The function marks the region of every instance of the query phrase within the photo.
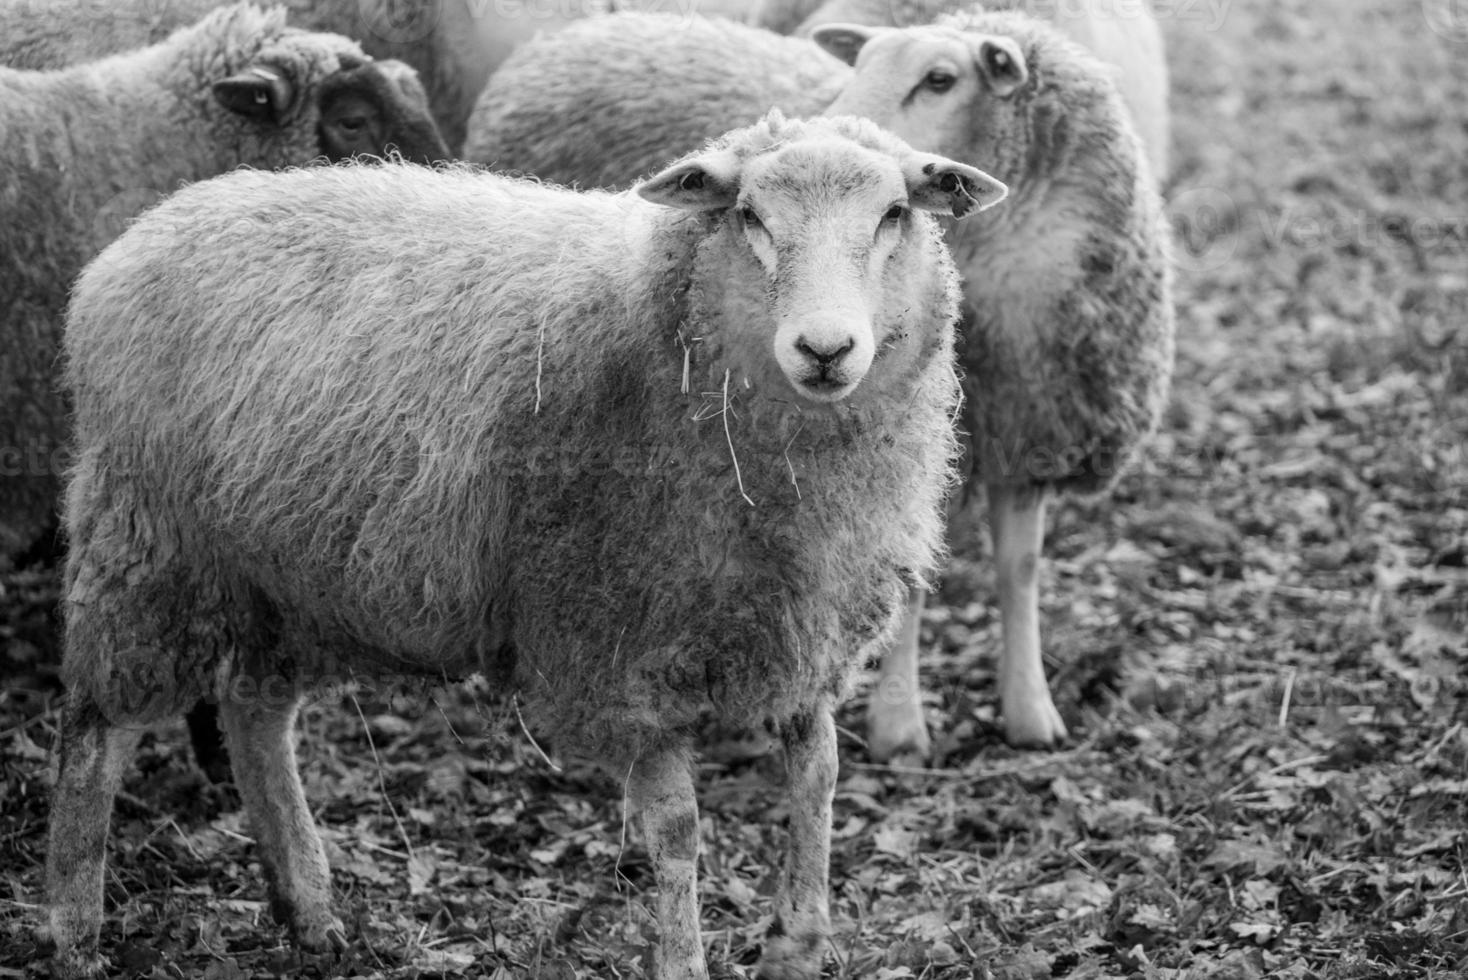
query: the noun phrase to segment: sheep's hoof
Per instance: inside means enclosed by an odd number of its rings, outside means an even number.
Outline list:
[[[756,975],[759,980],[815,980],[820,976],[825,944],[825,936],[818,933],[809,933],[803,936],[779,935],[767,935],[763,952]]]
[[[345,953],[349,947],[344,926],[340,919],[328,913],[323,913],[318,916],[298,919],[294,926],[294,935],[297,946],[306,951],[316,953],[334,952],[338,954]]]
[[[677,952],[670,955],[662,944],[655,947],[652,975],[655,980],[709,980],[709,973],[703,956],[701,944],[695,943],[691,949],[685,949],[680,956]]]
[[[1067,739],[1068,731],[1058,711],[1047,693],[1044,697],[1004,704],[1004,726],[1007,743],[1017,747],[1050,748]]]
[[[932,745],[920,703],[915,698],[892,703],[875,696],[869,704],[867,723],[867,737],[869,752],[872,758],[880,762],[905,761],[924,763],[932,756]]]
[[[64,951],[58,951],[52,959],[51,974],[54,980],[94,980],[107,974],[108,961],[96,952],[86,953],[75,949]]]

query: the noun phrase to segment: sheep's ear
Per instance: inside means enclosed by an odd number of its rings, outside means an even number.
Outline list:
[[[282,122],[293,101],[294,86],[289,78],[277,66],[253,65],[244,71],[215,82],[212,87],[215,99],[228,110],[249,118],[263,120],[276,124]]]
[[[732,206],[737,198],[739,189],[740,167],[738,159],[732,153],[707,153],[675,163],[660,173],[647,179],[635,187],[636,192],[645,199],[669,207],[695,211],[716,210]]]
[[[883,29],[853,24],[836,23],[822,25],[814,29],[811,34],[811,40],[830,54],[849,65],[854,65],[861,49]]]
[[[985,77],[991,90],[1001,98],[1009,96],[1025,84],[1028,79],[1028,72],[1025,57],[1018,43],[1008,37],[994,35],[976,39],[973,43],[975,64],[980,73]]]
[[[380,71],[393,83],[407,100],[425,112],[430,111],[428,97],[417,71],[406,63],[395,59],[385,59],[374,62]]]
[[[956,218],[990,207],[1002,200],[1009,193],[1006,185],[980,170],[937,155],[921,153],[914,153],[902,162],[911,206],[924,210],[948,214]]]

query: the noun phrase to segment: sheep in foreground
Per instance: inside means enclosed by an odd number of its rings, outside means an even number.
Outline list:
[[[55,376],[67,290],[83,265],[120,232],[127,221],[181,183],[216,175],[243,164],[267,169],[306,164],[319,156],[338,161],[360,152],[385,153],[390,146],[423,163],[446,156],[410,69],[400,64],[370,61],[345,37],[286,30],[284,10],[265,11],[243,5],[217,11],[159,45],[72,69],[52,72],[0,70],[0,230],[0,402],[0,562],[32,545],[49,525],[58,499],[68,410]]]
[[[1160,181],[1167,177],[1170,145],[1169,79],[1161,30],[1147,0],[990,0],[976,5],[973,0],[762,0],[752,22],[778,32],[810,37],[821,25],[852,23],[867,26],[909,27],[929,24],[946,15],[976,9],[1030,13],[1051,23],[1066,37],[1084,46],[1115,71],[1115,81],[1147,152],[1153,175]]]
[[[1160,414],[1171,370],[1173,322],[1164,234],[1158,192],[1107,67],[1052,28],[1018,13],[976,13],[948,18],[939,26],[902,29],[826,26],[815,39],[856,66],[832,70],[828,86],[767,69],[769,50],[800,52],[799,42],[738,25],[678,24],[666,17],[619,15],[579,25],[522,47],[488,86],[474,117],[495,122],[470,134],[475,158],[558,182],[624,184],[661,154],[698,141],[708,130],[754,119],[770,101],[797,112],[814,112],[833,84],[843,93],[828,111],[867,115],[923,149],[974,162],[1015,188],[1007,206],[950,230],[949,240],[966,284],[966,414],[971,486],[988,486],[1003,631],[1001,699],[1006,735],[1015,744],[1051,744],[1066,734],[1046,684],[1039,643],[1037,581],[1045,499],[1053,490],[1102,491],[1122,470]],[[871,703],[869,742],[876,757],[930,750],[917,687],[916,651],[922,595],[915,592],[899,642],[884,659],[882,683]],[[600,119],[617,104],[622,140],[613,142]],[[706,111],[708,89],[721,92],[718,117]],[[557,127],[531,127],[534,119],[556,119]],[[609,148],[600,162],[584,147]],[[627,61],[604,59],[609,44]]]
[[[565,751],[600,758],[616,771],[643,823],[658,888],[661,980],[706,977],[694,894],[698,823],[688,753],[701,714],[774,721],[786,748],[793,826],[761,976],[815,978],[824,949],[831,800],[837,764],[831,708],[865,649],[890,634],[910,586],[929,573],[942,547],[942,503],[953,475],[955,274],[930,211],[959,216],[997,201],[1004,186],[966,165],[914,151],[862,119],[783,120],[775,114],[676,163],[629,194],[581,193],[465,170],[434,172],[395,166],[236,174],[188,187],[143,217],[81,275],[68,318],[67,379],[75,395],[78,456],[67,494],[65,715],[48,850],[49,923],[63,974],[95,970],[106,818],[139,730],[193,702],[222,674],[221,716],[278,915],[310,949],[344,941],[329,898],[329,872],[295,770],[290,729],[298,693],[326,676],[484,673],[525,699],[528,719]]]

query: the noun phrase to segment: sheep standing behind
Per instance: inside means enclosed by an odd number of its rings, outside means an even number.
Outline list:
[[[1116,71],[1115,81],[1148,154],[1152,174],[1160,181],[1167,177],[1170,145],[1169,79],[1161,30],[1148,0],[987,0],[979,5],[970,0],[761,0],[752,22],[780,33],[809,36],[821,25],[852,23],[865,26],[919,26],[931,23],[948,14],[974,10],[1023,12],[1054,25],[1063,35],[1085,47]]]
[[[614,0],[529,0],[507,4],[470,0],[280,0],[289,8],[291,24],[308,30],[343,34],[358,41],[369,56],[400,60],[413,67],[424,82],[437,125],[446,142],[456,153],[463,144],[468,117],[488,78],[517,45],[538,33],[553,31],[582,18],[611,8]],[[29,69],[49,69],[90,61],[114,53],[158,43],[175,29],[191,23],[232,0],[45,0],[0,0],[0,65]],[[678,5],[733,16],[753,16],[754,0],[677,0]],[[667,0],[631,0],[653,6]]]
[[[1167,230],[1155,179],[1109,69],[1083,48],[1022,13],[970,13],[951,16],[930,28],[818,27],[816,40],[856,64],[859,70],[827,112],[863,115],[930,149],[981,163],[1017,189],[1007,207],[984,220],[953,228],[948,239],[964,278],[965,427],[970,435],[967,483],[986,487],[1002,624],[1001,703],[1007,736],[1014,744],[1049,745],[1067,733],[1051,698],[1041,656],[1038,585],[1047,500],[1057,492],[1099,494],[1114,484],[1158,422],[1168,394],[1174,355],[1174,318]],[[908,623],[883,662],[883,688],[910,696],[873,699],[872,738],[881,753],[930,750],[918,698],[916,629],[924,595],[914,589]],[[940,90],[931,90],[935,71],[945,77]]]
[[[491,77],[471,116],[463,158],[500,169],[522,170],[556,182],[598,188],[623,187],[663,167],[669,159],[729,130],[731,120],[746,124],[773,106],[794,117],[817,115],[836,98],[851,73],[846,65],[806,39],[784,37],[723,19],[681,18],[666,14],[620,13],[573,24],[556,33],[527,42]]]
[[[564,183],[625,184],[658,159],[718,128],[756,117],[770,101],[796,112],[815,112],[833,84],[843,93],[827,111],[867,115],[919,147],[978,164],[1012,185],[1014,193],[1004,207],[951,230],[949,239],[966,285],[966,417],[973,486],[988,485],[1004,636],[1000,672],[1005,734],[1015,744],[1050,744],[1066,734],[1046,684],[1039,643],[1037,579],[1045,500],[1052,488],[1097,492],[1119,473],[1159,417],[1170,374],[1173,327],[1165,236],[1157,190],[1108,68],[1048,25],[1015,13],[975,13],[917,29],[822,27],[816,40],[855,63],[855,71],[833,70],[828,85],[769,69],[770,51],[790,51],[790,63],[823,64],[796,41],[749,27],[675,22],[667,17],[616,15],[528,43],[491,79],[471,125],[472,158]],[[916,652],[922,595],[913,593],[909,618],[883,663],[883,680],[872,702],[869,741],[877,757],[930,750],[917,684]],[[624,61],[603,57],[609,44],[638,56]],[[705,111],[709,89],[718,93],[720,118]],[[618,142],[607,135],[603,113],[624,131]],[[610,150],[600,161],[587,147]]]
[[[437,125],[446,143],[455,151],[462,143],[467,115],[490,73],[517,43],[538,29],[550,29],[570,21],[571,17],[504,17],[500,5],[462,0],[430,0],[406,3],[395,0],[278,0],[287,8],[291,25],[312,31],[338,33],[354,39],[373,58],[401,60],[417,71],[427,91]],[[26,69],[48,69],[79,64],[162,41],[175,30],[195,22],[234,0],[111,0],[103,5],[90,0],[0,0],[0,65]]]
[[[0,505],[0,562],[26,549],[47,529],[57,501],[67,427],[67,408],[55,376],[67,291],[79,270],[139,212],[182,183],[219,174],[240,165],[277,168],[395,148],[424,163],[447,156],[410,69],[398,63],[370,61],[355,43],[334,35],[286,31],[284,9],[263,10],[243,5],[216,11],[159,45],[70,69],[46,72],[0,69],[0,345]]]
[[[524,697],[530,719],[564,751],[600,757],[617,771],[642,818],[659,891],[660,980],[706,977],[693,881],[699,829],[687,752],[704,709],[745,724],[769,716],[785,741],[792,806],[789,850],[761,976],[815,978],[825,947],[831,797],[837,768],[831,707],[866,648],[890,634],[909,586],[930,572],[942,546],[942,502],[953,476],[955,274],[930,211],[959,215],[997,201],[1004,187],[973,168],[912,149],[861,119],[788,122],[774,115],[677,163],[630,194],[580,193],[477,172],[347,167],[233,175],[188,187],[143,217],[80,276],[68,320],[66,377],[76,396],[78,458],[67,494],[66,709],[48,852],[49,922],[64,975],[95,970],[107,812],[142,725],[178,711],[226,675],[221,708],[237,782],[255,828],[276,911],[306,947],[342,942],[324,857],[296,773],[290,733],[301,691],[325,677],[485,673]]]

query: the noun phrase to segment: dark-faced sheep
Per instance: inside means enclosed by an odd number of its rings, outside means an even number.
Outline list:
[[[615,6],[655,5],[661,0],[516,0],[507,4],[479,0],[283,0],[293,25],[308,30],[343,34],[358,41],[366,53],[376,58],[401,60],[416,70],[423,81],[439,131],[454,153],[461,147],[472,106],[492,73],[521,41]],[[51,69],[94,60],[107,55],[153,44],[232,0],[6,0],[0,0],[0,65],[30,69]],[[753,17],[755,0],[680,0],[680,8],[697,7],[700,13]]]
[[[282,0],[292,25],[307,30],[341,34],[356,40],[367,54],[375,58],[400,60],[417,71],[426,90],[439,131],[453,151],[461,145],[469,111],[491,72],[521,39],[571,20],[570,14],[553,18],[533,17],[528,10],[510,18],[503,15],[501,5],[462,0]],[[0,0],[0,65],[28,69],[51,69],[89,62],[108,55],[159,43],[175,30],[195,22],[233,0],[111,0],[103,5],[89,0]]]
[[[1165,231],[1155,182],[1108,67],[1043,22],[1015,13],[977,13],[947,18],[941,25],[903,29],[826,26],[815,39],[855,65],[854,70],[794,40],[744,26],[621,14],[572,27],[524,46],[492,80],[475,112],[470,158],[562,183],[625,185],[663,154],[697,142],[711,130],[754,118],[771,102],[795,113],[836,112],[867,115],[922,148],[973,162],[1012,184],[1014,193],[1006,206],[949,230],[971,320],[965,328],[966,413],[971,487],[988,486],[1002,622],[1001,699],[1006,735],[1015,744],[1051,744],[1066,734],[1046,684],[1039,639],[1037,580],[1045,498],[1054,489],[1100,492],[1120,473],[1159,416],[1171,370],[1173,326]],[[917,684],[916,649],[922,596],[914,592],[909,618],[883,665],[883,679],[871,704],[869,742],[876,757],[930,750]]]
[[[243,5],[218,11],[159,45],[67,70],[42,72],[0,69],[0,346],[0,498],[0,563],[33,544],[51,523],[64,466],[67,407],[56,380],[66,294],[76,274],[133,216],[185,182],[211,177],[241,165],[276,168],[396,148],[406,157],[426,162],[446,156],[411,70],[400,64],[371,61],[347,38],[287,30],[283,10],[264,11]]]
[[[348,167],[233,175],[188,187],[143,217],[80,276],[68,320],[66,377],[75,395],[78,456],[67,494],[66,708],[48,854],[50,928],[63,972],[94,970],[107,813],[142,724],[168,717],[224,679],[221,709],[239,788],[253,823],[277,913],[307,948],[342,942],[325,859],[298,780],[290,734],[301,690],[324,676],[487,673],[527,703],[526,717],[564,752],[594,756],[615,769],[643,823],[658,888],[659,979],[706,978],[693,879],[699,832],[688,753],[701,718],[772,719],[786,748],[793,825],[761,975],[814,979],[824,952],[831,801],[837,760],[831,709],[867,648],[891,635],[910,587],[928,574],[942,551],[942,506],[954,473],[956,277],[931,212],[959,216],[997,201],[1004,188],[978,170],[909,148],[862,119],[786,121],[775,115],[676,163],[629,194],[581,193],[465,170]]]

